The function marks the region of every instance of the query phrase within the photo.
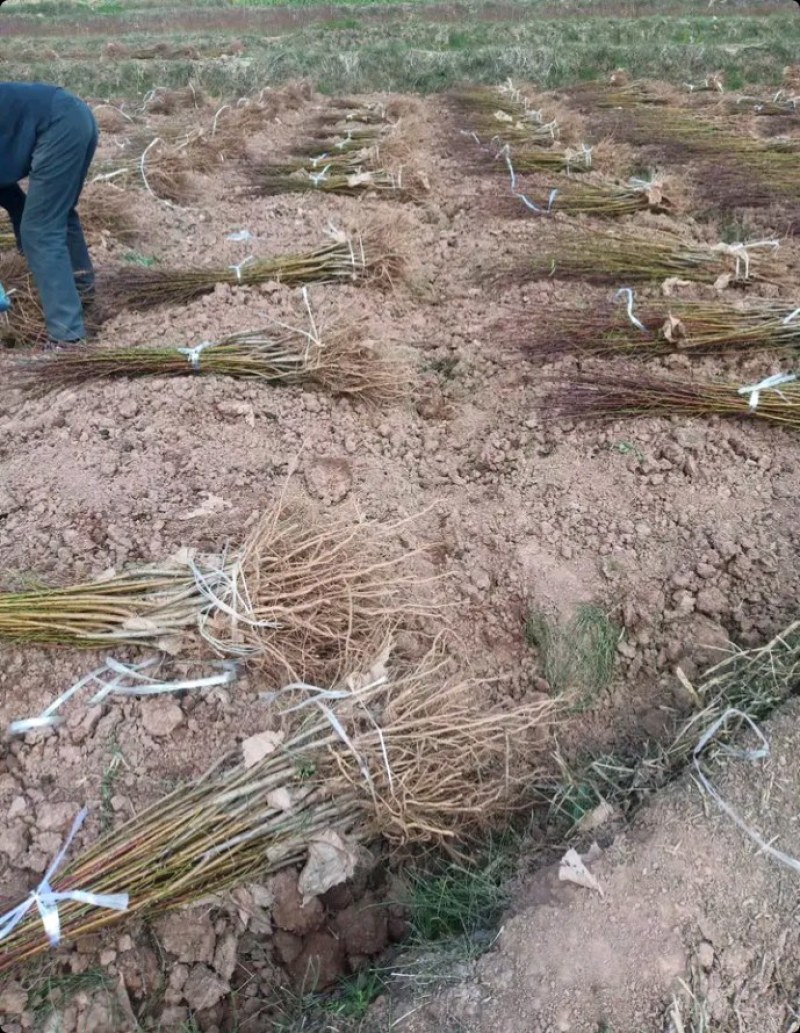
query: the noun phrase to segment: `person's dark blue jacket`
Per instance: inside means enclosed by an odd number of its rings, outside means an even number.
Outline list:
[[[38,134],[49,122],[54,98],[59,91],[58,87],[36,83],[0,82],[0,111],[3,117],[0,121],[0,205],[8,211],[18,243],[20,223],[25,203],[25,196],[18,183],[30,173],[33,152]]]

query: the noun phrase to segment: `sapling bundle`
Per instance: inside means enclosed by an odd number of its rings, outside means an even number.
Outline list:
[[[340,110],[330,110],[319,115],[313,122],[318,131],[332,132],[342,129],[346,132],[351,128],[358,132],[364,127],[375,127],[379,129],[388,128],[391,124],[385,108],[381,105],[372,105],[344,112]]]
[[[384,137],[386,131],[382,128],[366,127],[362,129],[350,129],[340,132],[335,130],[309,138],[293,148],[293,153],[299,158],[314,158],[322,155],[353,154],[375,145]]]
[[[780,91],[768,99],[755,96],[741,96],[728,102],[725,109],[731,114],[750,114],[767,117],[784,116],[797,116],[797,97],[786,97],[784,91]]]
[[[24,344],[33,345],[47,341],[47,333],[40,301],[25,259],[14,249],[0,256],[0,285],[11,307],[0,315],[0,338],[6,345],[13,346]]]
[[[11,307],[0,315],[0,340],[10,347],[42,345],[48,341],[48,335],[38,292],[24,258],[14,250],[0,257],[0,282]],[[92,306],[84,311],[84,318],[88,330],[93,331],[99,328],[105,316],[101,310]]]
[[[590,81],[573,86],[564,91],[567,98],[573,106],[579,110],[590,112],[598,108],[618,108],[629,109],[643,107],[663,107],[670,104],[670,90],[662,84],[642,80],[624,81],[621,76],[619,81]]]
[[[384,169],[358,169],[351,171],[334,171],[327,166],[315,171],[302,170],[295,173],[281,175],[258,173],[256,190],[262,197],[286,193],[298,193],[315,192],[356,196],[364,194],[376,194],[382,197],[398,200],[410,200],[412,195],[404,184],[402,170],[391,172]]]
[[[402,167],[395,173],[381,167],[382,155],[377,147],[360,150],[317,154],[313,159],[298,159],[278,164],[261,164],[255,167],[253,178],[257,193],[267,196],[282,193],[316,191],[327,193],[342,193],[355,196],[365,193],[375,193],[398,199],[409,199],[410,193],[403,182]]]
[[[258,182],[268,183],[272,178],[280,180],[293,175],[318,176],[321,180],[330,174],[345,174],[362,170],[366,166],[371,164],[377,159],[377,150],[372,148],[362,148],[354,151],[336,152],[330,154],[318,153],[310,157],[294,157],[278,162],[255,162],[252,167]]]
[[[273,736],[274,748],[250,765],[236,757],[225,758],[193,784],[181,787],[64,863],[49,881],[60,897],[58,907],[62,937],[70,941],[108,925],[190,904],[239,884],[306,861],[299,885],[313,895],[348,878],[359,862],[359,846],[382,836],[394,845],[448,845],[450,851],[506,823],[510,813],[529,802],[529,789],[542,765],[543,739],[553,719],[553,705],[547,700],[492,708],[477,704],[475,687],[446,675],[442,660],[433,654],[414,669],[376,663],[369,674],[354,675],[324,692],[307,685],[286,696],[294,706],[274,707],[282,727]],[[17,924],[5,933],[0,971],[5,971],[48,948],[39,913],[24,900]],[[117,911],[73,898],[79,894],[128,894]]]
[[[777,249],[777,241],[762,241],[745,244],[718,244],[713,246],[684,242],[671,237],[651,239],[632,234],[584,231],[576,227],[563,227],[549,241],[537,243],[532,253],[511,267],[494,272],[494,277],[501,282],[520,282],[547,277],[570,280],[575,279],[598,284],[659,281],[675,277],[707,283],[761,281],[780,276],[781,268],[763,254]]]
[[[509,195],[501,195],[493,199],[492,204],[497,213],[507,217],[529,217],[533,214],[546,214],[587,215],[604,218],[616,218],[642,211],[661,213],[669,211],[672,206],[659,182],[636,182],[623,186],[601,186],[572,181],[567,181],[546,192],[541,196],[517,184],[515,192]]]
[[[39,359],[20,368],[18,375],[29,387],[40,390],[77,386],[92,380],[157,376],[215,375],[255,380],[265,384],[301,385],[381,404],[397,401],[402,395],[407,372],[351,330],[334,330],[320,335],[313,326],[311,332],[284,327],[238,333],[193,347],[83,348],[73,348]]]
[[[400,259],[385,230],[374,226],[353,240],[338,232],[328,244],[305,253],[283,255],[268,259],[246,260],[236,266],[182,270],[139,267],[120,270],[103,286],[110,305],[118,309],[144,310],[166,304],[185,304],[198,297],[212,292],[217,284],[236,286],[250,286],[272,281],[290,286],[341,281],[359,282],[365,279],[390,279],[400,266]]]
[[[620,355],[651,357],[680,353],[690,356],[766,350],[796,351],[800,346],[800,311],[788,311],[784,303],[757,299],[744,308],[711,301],[651,300],[634,306],[634,294],[624,288],[610,305],[575,306],[544,312],[533,322],[525,312],[511,322],[506,321],[496,329],[497,334],[523,347],[532,358],[552,359],[568,354],[607,356]]]
[[[557,122],[553,119],[545,121],[541,112],[531,107],[524,95],[510,84],[502,87],[473,87],[452,92],[450,96],[451,105],[456,109],[459,122],[463,122],[461,136],[466,143],[470,137],[500,146],[507,144],[514,147],[550,147],[559,134]]]
[[[625,417],[686,416],[733,418],[753,418],[795,429],[800,428],[800,383],[790,374],[769,377],[757,384],[746,385],[701,383],[645,374],[630,375],[599,371],[572,375],[569,382],[553,392],[545,402],[545,409],[561,418],[578,419],[617,419]]]
[[[10,222],[3,221],[0,225],[0,250],[11,250],[16,248],[16,239]]]
[[[127,645],[210,652],[223,657],[244,657],[272,678],[330,681],[341,675],[343,667],[360,662],[360,654],[381,628],[399,616],[401,591],[411,591],[413,580],[400,569],[403,561],[389,545],[391,528],[374,525],[350,516],[319,521],[301,508],[279,503],[266,514],[241,548],[215,557],[198,557],[186,549],[162,563],[131,568],[96,581],[67,587],[0,594],[0,638],[19,642],[90,648]]]
[[[797,177],[798,155],[792,150],[779,146],[756,143],[739,153],[735,161],[703,164],[697,177],[699,194],[718,210],[735,210],[743,207],[752,208],[775,206],[788,202],[800,202],[800,184]]]
[[[592,168],[592,149],[585,146],[578,148],[553,149],[549,150],[516,149],[511,152],[514,169],[518,172],[544,172],[573,174],[589,172]],[[503,168],[499,163],[505,159],[505,153],[497,154],[498,167]]]

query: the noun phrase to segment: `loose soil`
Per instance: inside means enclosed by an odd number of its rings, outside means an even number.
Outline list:
[[[633,1033],[736,1030],[767,1033],[797,1029],[798,978],[797,873],[763,854],[688,777],[662,793],[590,867],[604,895],[559,880],[556,865],[520,881],[512,910],[492,951],[466,969],[455,986],[432,996],[413,1016],[393,1027],[412,1033],[457,1030],[472,1033]],[[796,858],[800,856],[796,808],[800,783],[797,759],[799,705],[795,700],[763,728],[770,746],[770,758],[760,763],[727,756],[707,770],[725,803],[768,843]],[[740,745],[752,750],[761,746],[753,734]]]
[[[542,402],[550,376],[569,377],[577,359],[543,367],[492,329],[501,318],[523,329],[545,313],[612,293],[548,280],[517,286],[487,285],[487,276],[557,233],[560,224],[493,216],[490,198],[508,190],[505,174],[483,174],[468,161],[446,102],[432,98],[405,102],[397,131],[408,151],[407,168],[431,185],[420,204],[308,194],[256,199],[243,196],[247,169],[233,162],[197,180],[199,200],[184,209],[130,187],[141,235],[135,251],[169,266],[217,265],[319,246],[331,224],[355,232],[376,218],[391,222],[408,255],[407,274],[390,286],[312,286],[309,301],[322,323],[347,324],[407,365],[407,400],[385,410],[300,389],[190,376],[98,383],[33,400],[0,375],[0,570],[5,587],[73,583],[128,564],[162,559],[184,545],[212,551],[242,540],[257,516],[284,491],[308,499],[322,514],[351,507],[377,521],[416,517],[399,532],[404,548],[425,547],[416,567],[420,578],[443,575],[436,588],[460,663],[484,682],[485,698],[495,702],[549,690],[523,628],[532,607],[566,622],[583,602],[600,603],[623,628],[614,683],[558,733],[565,756],[626,745],[663,731],[665,714],[685,706],[672,673],[679,662],[690,677],[731,640],[754,645],[794,617],[798,593],[796,496],[800,474],[791,432],[753,423],[652,419],[575,427],[553,422]],[[363,965],[404,933],[402,908],[376,913],[372,904],[394,893],[381,862],[370,875],[301,909],[292,872],[143,926],[139,923],[57,951],[47,957],[49,979],[104,972],[103,992],[84,989],[57,1009],[60,1030],[128,1030],[135,1021],[176,1030],[193,1015],[199,1030],[261,1030],[278,1009],[277,990],[317,959],[322,986]],[[117,702],[91,709],[74,699],[60,728],[0,746],[0,805],[8,816],[0,841],[2,895],[12,904],[40,879],[81,805],[92,808],[75,848],[206,769],[209,762],[271,722],[258,678],[244,676],[229,688],[167,701]],[[260,288],[223,288],[184,307],[120,315],[104,326],[98,343],[188,346],[279,320],[302,326],[305,315],[299,292],[269,283]],[[0,645],[0,723],[37,714],[105,655]],[[684,964],[668,905],[664,911],[633,910],[624,957],[652,948],[650,968],[671,979]],[[326,104],[298,91],[248,144],[254,157],[278,159]],[[561,917],[551,911],[529,939],[523,915],[502,942],[509,955],[518,941],[520,979],[538,979],[539,939],[557,938]],[[778,369],[772,355],[703,362],[699,374],[750,383]],[[0,997],[4,1033],[29,1028],[33,1020],[22,985],[12,981]],[[564,961],[542,1029],[590,1029],[570,1011],[562,1027],[557,993],[571,993],[566,937],[557,951]],[[669,226],[713,242],[719,229],[645,214],[627,222],[642,237]],[[576,952],[603,904],[572,890]],[[623,883],[640,891],[633,874],[604,860],[599,876],[625,904]],[[107,238],[94,250],[98,266],[123,259],[132,249]],[[625,1017],[631,981],[622,959],[611,991]],[[407,630],[402,648],[413,656],[434,628],[430,621]],[[528,1030],[533,1019],[506,1026],[477,1010],[459,1021]],[[688,378],[689,361],[678,355],[651,365]],[[103,155],[111,157],[125,134],[124,124],[103,138]],[[795,244],[781,246],[788,279],[799,258]],[[699,856],[705,830],[691,826],[691,856]],[[226,239],[241,228],[253,235],[245,245]],[[714,296],[711,288],[688,287],[686,296]],[[539,197],[551,180],[529,178]],[[648,1031],[652,1010],[646,995],[641,1011]],[[170,122],[151,116],[153,136]],[[184,119],[213,117],[214,105]]]

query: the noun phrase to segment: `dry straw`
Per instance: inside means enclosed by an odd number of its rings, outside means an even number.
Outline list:
[[[794,622],[764,645],[747,651],[734,649],[708,670],[693,684],[679,671],[684,697],[691,701],[691,716],[677,718],[670,738],[648,742],[636,757],[612,756],[597,759],[580,769],[570,771],[565,767],[557,783],[545,784],[542,789],[554,812],[578,823],[597,808],[614,807],[629,817],[655,792],[687,769],[704,734],[726,714],[733,710],[755,721],[763,720],[796,691],[800,683],[800,622]],[[715,745],[722,748],[747,726],[746,718],[728,722],[715,734]]]
[[[618,355],[652,357],[681,353],[691,356],[771,349],[794,351],[800,346],[800,312],[787,312],[786,306],[775,301],[755,299],[744,308],[713,301],[649,300],[637,305],[634,293],[621,289],[613,302],[594,304],[589,307],[572,306],[544,311],[532,322],[527,312],[494,327],[497,335],[525,349],[531,358],[552,359],[568,354],[607,356]]]
[[[69,900],[59,904],[62,935],[71,940],[112,923],[182,905],[303,861],[315,836],[335,832],[356,844],[382,835],[394,844],[458,844],[507,820],[508,813],[524,804],[541,759],[543,737],[552,716],[553,704],[543,701],[492,709],[476,705],[474,686],[447,677],[440,657],[432,653],[418,668],[387,673],[381,663],[367,676],[351,678],[331,691],[297,690],[298,704],[284,712],[282,744],[252,767],[228,759],[192,785],[179,789],[79,854],[51,880],[57,892],[128,893],[130,903],[125,915]],[[48,948],[40,920],[34,911],[5,940],[0,972]]]
[[[83,227],[91,243],[110,238],[125,244],[131,244],[137,242],[140,232],[135,203],[125,191],[111,183],[98,182],[88,185],[81,198],[80,214]]]
[[[186,549],[161,564],[133,568],[97,581],[73,586],[0,595],[0,638],[21,642],[91,648],[125,645],[156,646],[174,651],[197,650],[226,657],[247,657],[271,676],[330,681],[360,662],[360,653],[386,622],[396,619],[401,608],[398,594],[411,589],[412,578],[401,570],[402,559],[390,548],[391,527],[376,526],[352,516],[318,522],[306,510],[280,502],[263,518],[240,550],[217,557],[197,557]]]
[[[545,408],[559,417],[573,419],[616,419],[626,417],[669,416],[714,416],[726,418],[753,418],[795,429],[800,428],[800,383],[790,374],[770,377],[757,384],[741,385],[697,383],[676,378],[598,371],[575,374],[544,401]]]

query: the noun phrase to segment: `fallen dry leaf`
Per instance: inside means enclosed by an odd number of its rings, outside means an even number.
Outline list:
[[[582,858],[575,849],[571,847],[561,860],[558,875],[560,881],[567,881],[595,891],[604,896],[603,891],[598,881],[587,869]]]
[[[259,762],[265,757],[274,752],[283,740],[283,733],[274,731],[265,731],[249,737],[242,742],[243,761],[245,768],[250,768]]]

